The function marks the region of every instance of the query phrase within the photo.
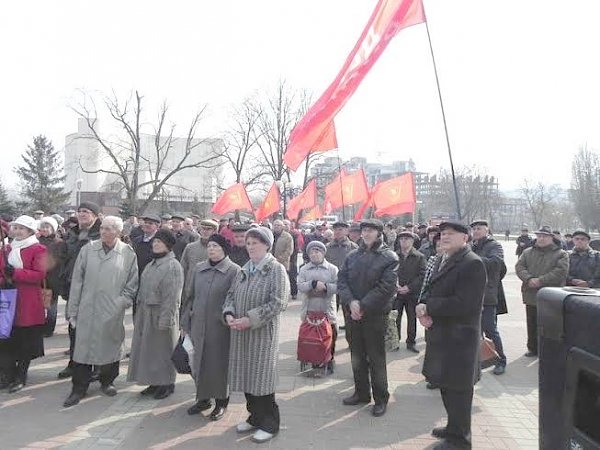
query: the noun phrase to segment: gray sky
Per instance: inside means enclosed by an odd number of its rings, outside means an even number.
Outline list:
[[[64,136],[76,130],[76,116],[66,107],[77,89],[125,94],[138,88],[154,108],[167,98],[173,111],[171,118],[183,128],[199,104],[208,103],[210,114],[199,134],[216,135],[223,130],[227,109],[257,89],[272,86],[282,77],[296,87],[312,90],[316,98],[331,83],[356,41],[377,1],[373,0],[149,1],[71,1],[8,2],[0,19],[0,39],[3,43],[0,120],[3,138],[1,176],[6,185],[17,183],[11,169],[35,134],[46,134],[60,150],[64,145]],[[499,177],[502,189],[516,188],[525,176],[568,186],[572,156],[583,143],[600,149],[600,3],[596,0],[509,0],[501,1],[463,0],[424,0],[437,61],[456,166],[478,164]],[[364,155],[383,161],[413,157],[419,170],[430,171],[449,166],[425,25],[418,25],[400,32],[336,119],[341,157]]]

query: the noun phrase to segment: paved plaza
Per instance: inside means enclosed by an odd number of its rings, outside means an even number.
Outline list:
[[[100,393],[98,382],[90,386],[89,395],[77,406],[65,410],[61,404],[70,392],[71,380],[58,380],[55,375],[66,365],[68,341],[64,319],[61,314],[55,336],[46,340],[46,357],[33,361],[27,387],[17,394],[0,393],[1,448],[132,449],[191,449],[267,447],[281,449],[352,449],[364,448],[425,449],[438,441],[429,435],[433,427],[443,424],[445,414],[439,392],[427,390],[421,372],[424,352],[415,355],[404,348],[388,354],[388,375],[391,397],[387,414],[381,418],[371,417],[370,406],[355,407],[343,406],[340,400],[353,392],[350,356],[342,331],[338,340],[337,368],[335,374],[326,378],[308,378],[299,373],[299,365],[295,357],[300,301],[292,301],[283,316],[280,340],[280,365],[277,398],[281,410],[282,428],[278,436],[267,444],[254,444],[248,435],[236,435],[235,425],[247,417],[243,395],[234,393],[226,417],[218,422],[212,422],[203,416],[188,416],[186,410],[194,401],[194,384],[189,376],[178,376],[175,394],[162,401],[144,398],[138,393],[144,388],[126,382],[127,360],[121,363],[121,374],[115,383],[120,394],[110,399]],[[487,369],[476,387],[473,409],[473,440],[475,449],[538,449],[538,418],[537,360],[524,357],[526,336],[525,315],[519,292],[520,283],[514,272],[514,240],[504,244],[508,272],[504,284],[508,300],[509,314],[499,318],[499,325],[509,362],[505,375],[495,376]],[[424,350],[423,331],[420,326],[417,348]],[[128,338],[132,332],[131,317],[128,313]]]

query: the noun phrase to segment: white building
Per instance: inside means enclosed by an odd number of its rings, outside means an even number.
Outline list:
[[[71,205],[77,205],[79,184],[81,193],[104,192],[122,192],[121,179],[115,175],[102,173],[92,174],[82,170],[93,171],[101,169],[114,170],[114,163],[97,141],[90,139],[90,130],[85,120],[80,118],[78,124],[78,132],[66,136],[65,154],[66,189],[72,190]],[[171,177],[161,191],[156,200],[163,199],[180,202],[192,202],[195,196],[199,202],[211,203],[216,200],[217,181],[222,177],[224,161],[214,160],[208,163],[211,167],[183,169]],[[139,174],[139,184],[152,180],[157,166],[156,135],[141,134],[141,158]],[[192,150],[183,166],[187,166],[207,159],[222,152],[223,144],[222,139],[202,139],[198,138],[191,141]],[[179,164],[186,150],[187,138],[173,138],[166,157],[162,163],[159,177],[168,174]],[[151,185],[140,189],[138,198],[143,199],[148,197],[152,190]],[[159,145],[164,144],[166,138],[161,138]]]

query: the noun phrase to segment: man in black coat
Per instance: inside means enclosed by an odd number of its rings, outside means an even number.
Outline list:
[[[498,297],[501,287],[501,276],[506,273],[506,267],[504,261],[504,254],[502,245],[491,236],[490,237],[488,222],[484,220],[477,220],[470,224],[472,231],[472,249],[481,259],[485,265],[487,275],[487,279],[482,316],[482,329],[486,337],[492,340],[500,358],[493,370],[494,375],[500,375],[505,373],[507,360],[503,350],[503,346],[501,337],[497,328],[497,315]]]
[[[176,239],[176,242],[172,250],[175,255],[177,260],[180,261],[182,255],[185,248],[189,243],[194,242],[199,239],[199,235],[188,230],[184,229],[185,216],[181,214],[177,213],[171,216],[171,223],[172,231]]]
[[[527,228],[523,227],[521,230],[521,235],[517,237],[516,242],[517,246],[516,251],[516,255],[519,256],[523,253],[524,250],[532,246],[534,241],[530,236]]]
[[[471,412],[473,393],[473,387],[480,375],[479,353],[481,337],[481,315],[487,280],[485,266],[481,260],[467,245],[469,229],[459,222],[446,221],[440,224],[441,237],[440,241],[444,254],[438,261],[416,312],[420,322],[428,329],[423,374],[430,382],[440,387],[442,398],[448,417],[447,427],[434,428],[432,435],[445,440],[435,448],[471,448]]]
[[[342,401],[346,405],[354,405],[370,402],[372,391],[375,404],[371,412],[376,418],[385,414],[389,397],[386,364],[385,335],[387,324],[387,315],[391,310],[393,298],[396,292],[398,257],[383,241],[383,223],[375,218],[361,222],[361,235],[363,242],[359,248],[349,253],[338,275],[338,291],[342,304],[350,310],[350,320],[345,326],[350,329],[351,339],[350,348],[355,387],[355,393]]]
[[[245,235],[246,231],[250,228],[250,225],[244,224],[235,224],[232,226],[233,238],[233,245],[231,246],[231,250],[229,254],[229,258],[236,264],[241,267],[242,267],[250,260],[248,252],[246,248],[245,239]]]
[[[161,225],[161,218],[153,214],[147,214],[142,217],[142,222],[140,226],[144,234],[133,239],[131,244],[137,256],[138,270],[140,279],[146,265],[151,262],[153,258],[152,245],[151,241]],[[134,311],[135,309],[135,303],[134,305]]]
[[[415,249],[413,245],[416,237],[412,232],[407,231],[403,231],[398,234],[397,240],[398,244],[396,251],[399,258],[397,295],[394,303],[394,307],[398,312],[396,322],[399,338],[401,335],[401,324],[403,312],[405,309],[407,317],[407,334],[406,345],[407,349],[415,353],[419,353],[415,346],[416,338],[416,314],[415,309],[423,281],[427,262],[425,256]]]
[[[590,240],[590,236],[585,230],[576,230],[573,234],[573,241],[574,245],[573,249],[570,253],[569,273],[567,277],[567,285],[581,287],[600,288],[600,253],[594,250],[589,246]]]

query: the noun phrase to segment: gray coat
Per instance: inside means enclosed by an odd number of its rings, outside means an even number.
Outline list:
[[[173,252],[169,252],[166,256],[152,261],[145,268],[142,274],[136,301],[137,307],[127,380],[141,384],[154,385],[167,385],[175,382],[176,372],[171,360],[172,353],[177,343],[179,335],[179,300],[183,286],[183,271]]]
[[[184,250],[180,260],[184,273],[184,287],[182,297],[182,307],[185,307],[188,301],[191,301],[191,294],[192,282],[195,268],[197,264],[208,259],[208,252],[207,248],[208,240],[200,239],[187,245]]]
[[[230,330],[223,321],[223,307],[227,294],[241,269],[227,257],[212,267],[208,260],[197,265],[194,272],[192,291],[192,299],[182,311],[182,329],[191,336],[194,349],[193,370],[196,386],[196,400],[201,400],[213,398],[224,399],[229,396],[227,378],[229,359],[230,337]]]
[[[231,330],[231,337],[229,371],[230,390],[247,393],[257,396],[273,394],[276,388],[279,339],[280,314],[287,306],[290,293],[289,278],[284,267],[271,254],[267,254],[252,272],[253,264],[251,260],[243,267],[227,297],[223,310],[224,314],[231,313],[237,318],[246,317],[250,318],[251,328],[243,331]]]
[[[346,258],[349,253],[353,250],[358,248],[358,245],[350,240],[348,237],[344,237],[341,241],[334,240],[327,245],[327,249],[325,258],[329,262],[334,265],[339,269],[341,269]]]
[[[312,311],[325,312],[329,318],[330,323],[334,325],[337,321],[335,293],[337,293],[337,279],[338,271],[337,267],[325,260],[322,264],[317,265],[310,262],[301,267],[297,279],[298,289],[302,294],[301,319],[304,320],[308,311]],[[327,289],[325,293],[313,290],[313,281],[320,281],[326,284]]]
[[[97,240],[85,245],[78,254],[73,271],[68,306],[68,316],[75,320],[77,336],[75,344],[73,360],[78,363],[94,365],[103,365],[119,361],[122,357],[125,334],[124,323],[125,310],[133,304],[138,288],[138,271],[136,254],[130,246],[119,240],[109,253],[105,254],[101,241]]]

